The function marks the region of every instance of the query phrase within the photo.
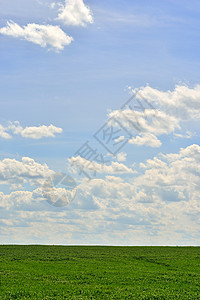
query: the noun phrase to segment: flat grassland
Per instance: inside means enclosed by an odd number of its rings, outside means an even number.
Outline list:
[[[130,247],[86,246],[5,246],[0,246],[0,299],[200,299],[200,247]]]

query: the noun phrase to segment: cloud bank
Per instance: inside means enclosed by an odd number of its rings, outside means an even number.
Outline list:
[[[68,241],[75,242],[73,234],[79,233],[77,243],[86,242],[90,243],[96,239],[101,243],[130,244],[147,244],[151,245],[166,244],[198,244],[199,239],[200,213],[200,196],[199,192],[200,180],[200,146],[194,144],[182,149],[176,153],[160,154],[140,165],[142,173],[135,178],[126,180],[117,176],[107,176],[90,180],[84,180],[78,185],[76,197],[70,203],[70,193],[59,187],[54,189],[55,194],[49,194],[50,200],[54,204],[54,195],[62,198],[63,203],[66,198],[69,204],[66,210],[52,211],[51,206],[44,201],[43,197],[41,187],[31,192],[27,191],[16,191],[6,195],[0,192],[0,206],[7,216],[3,219],[2,232],[9,232],[11,238],[17,231],[12,232],[12,225],[15,230],[20,223],[23,229],[31,224],[25,240],[30,239],[37,232],[37,236],[48,242],[55,241],[55,236],[58,237],[60,232],[62,232],[58,241],[62,243],[62,238],[68,237]],[[0,162],[1,173],[5,175],[1,180],[6,179],[10,182],[18,177],[23,180],[30,178],[35,182],[37,176],[41,178],[49,171],[48,167],[38,164],[29,158],[24,158],[22,162],[10,161],[4,161]],[[13,220],[13,208],[17,209]],[[48,231],[45,226],[48,220]]]

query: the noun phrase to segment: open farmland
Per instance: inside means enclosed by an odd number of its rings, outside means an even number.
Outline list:
[[[200,247],[130,247],[86,246],[9,246],[0,246],[0,263],[1,285],[0,299],[200,299]]]

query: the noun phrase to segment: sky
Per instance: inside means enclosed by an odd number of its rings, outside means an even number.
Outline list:
[[[200,114],[200,17],[200,2],[196,0],[150,0],[84,0],[25,0],[11,1],[0,0],[0,143],[0,244],[122,245],[200,245],[200,209],[200,153],[199,136]]]

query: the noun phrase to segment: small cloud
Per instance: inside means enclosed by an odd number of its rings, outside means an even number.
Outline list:
[[[119,153],[118,152],[117,156],[116,156],[118,161],[121,162],[125,162],[126,160],[126,158],[127,154],[123,152]]]
[[[117,144],[125,140],[125,137],[124,136],[120,136],[120,137],[114,140],[116,144]]]
[[[180,138],[184,138],[189,139],[193,137],[194,135],[192,132],[188,131],[187,130],[186,134],[182,134],[174,133],[174,136]]]
[[[38,139],[44,138],[47,137],[55,137],[55,134],[62,133],[63,131],[63,129],[55,126],[51,124],[52,125],[46,126],[46,125],[31,127],[27,127],[23,128],[18,121],[14,121],[16,122],[9,122],[9,126],[5,127],[0,124],[0,137],[5,139],[9,139],[13,137],[12,133],[13,134],[16,135],[20,135],[25,138]]]
[[[133,138],[129,140],[130,145],[131,144],[135,144],[139,146],[143,146],[143,145],[155,148],[159,147],[163,144],[161,142],[155,135],[151,134],[147,133],[149,134],[145,134],[141,136],[136,136],[136,138],[133,137]]]
[[[84,4],[83,0],[65,0],[65,5],[62,5],[62,6],[59,10],[58,18],[57,19],[61,21],[66,25],[81,26],[86,26],[87,23],[93,24],[93,18],[92,13],[89,7]]]
[[[39,5],[43,5],[43,2],[39,1],[41,0],[36,0],[36,1]]]
[[[7,26],[0,28],[0,34],[11,36],[15,38],[20,38],[41,46],[42,47],[48,47],[57,51],[63,50],[65,46],[70,44],[73,40],[73,38],[72,37],[67,35],[59,26],[47,25],[41,25],[33,23],[22,27],[11,20],[10,22],[7,22]]]
[[[36,139],[40,139],[46,137],[55,137],[55,134],[58,133],[62,133],[63,129],[55,126],[51,124],[51,125],[48,126],[44,125],[36,127],[26,127],[24,128],[20,126],[19,122],[11,123],[11,124],[9,127],[9,129],[15,134],[20,134],[22,137],[27,138]]]
[[[54,2],[52,2],[49,7],[52,9],[54,9],[56,7],[56,3]]]
[[[5,139],[9,139],[13,137],[5,131],[8,129],[4,127],[5,126],[0,125],[0,137]]]

